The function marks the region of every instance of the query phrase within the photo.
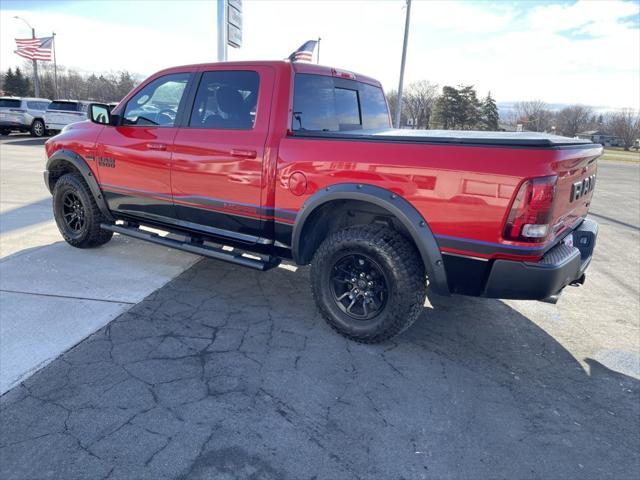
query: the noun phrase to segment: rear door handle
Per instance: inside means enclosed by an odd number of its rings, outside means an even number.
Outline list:
[[[167,149],[167,145],[162,143],[147,143],[147,149],[152,150],[160,151],[164,151]]]
[[[231,156],[240,158],[255,159],[257,156],[257,152],[252,150],[232,149],[230,152]]]

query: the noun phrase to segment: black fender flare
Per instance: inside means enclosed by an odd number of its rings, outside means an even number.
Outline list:
[[[292,237],[292,257],[299,264],[301,245],[301,238],[305,223],[315,209],[328,202],[335,200],[357,200],[369,202],[387,210],[405,227],[418,249],[424,263],[431,287],[436,293],[443,295],[450,295],[445,268],[439,246],[427,222],[414,206],[405,199],[393,192],[377,186],[365,184],[342,183],[330,186],[318,191],[306,200],[302,208],[298,211],[293,228]]]
[[[108,207],[102,191],[93,172],[84,158],[73,151],[61,149],[55,152],[48,160],[46,165],[46,169],[43,173],[45,183],[49,191],[53,193],[54,184],[52,182],[53,179],[52,172],[56,170],[57,165],[63,163],[68,163],[74,166],[80,173],[83,177],[95,199],[97,205],[105,217],[110,221],[114,221],[113,217]]]

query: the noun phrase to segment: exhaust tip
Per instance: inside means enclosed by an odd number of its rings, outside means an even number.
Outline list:
[[[586,275],[584,274],[583,273],[580,277],[572,281],[569,285],[572,286],[576,287],[580,286],[584,284],[586,279]]]

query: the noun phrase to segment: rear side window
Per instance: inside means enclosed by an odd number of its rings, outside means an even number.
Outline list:
[[[384,95],[381,88],[361,82],[324,76],[308,74],[296,74],[294,84],[294,103],[292,125],[293,131],[323,131],[332,132],[364,129],[390,128],[390,124],[387,106]]]
[[[26,106],[30,109],[43,111],[47,109],[49,102],[33,101],[28,101]]]
[[[0,108],[20,108],[21,104],[21,100],[9,99],[0,99]]]
[[[152,81],[135,94],[127,104],[124,112],[123,125],[151,126],[172,127],[175,123],[180,103],[182,99],[191,73],[178,73],[164,76]]]
[[[52,101],[49,105],[47,109],[49,110],[64,111],[79,111],[79,102],[56,101]]]
[[[254,127],[259,85],[259,74],[254,71],[215,71],[203,73],[195,99],[189,122],[189,127],[217,129],[250,129]]]

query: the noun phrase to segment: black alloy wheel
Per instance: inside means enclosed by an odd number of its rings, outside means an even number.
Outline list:
[[[389,283],[380,265],[367,255],[360,253],[346,255],[337,260],[331,271],[331,286],[334,300],[339,309],[351,318],[358,320],[369,320],[375,317],[385,308],[389,295]]]
[[[67,227],[71,231],[77,234],[81,233],[85,226],[85,214],[86,216],[85,208],[81,200],[75,192],[71,191],[66,191],[62,199],[62,216]]]

